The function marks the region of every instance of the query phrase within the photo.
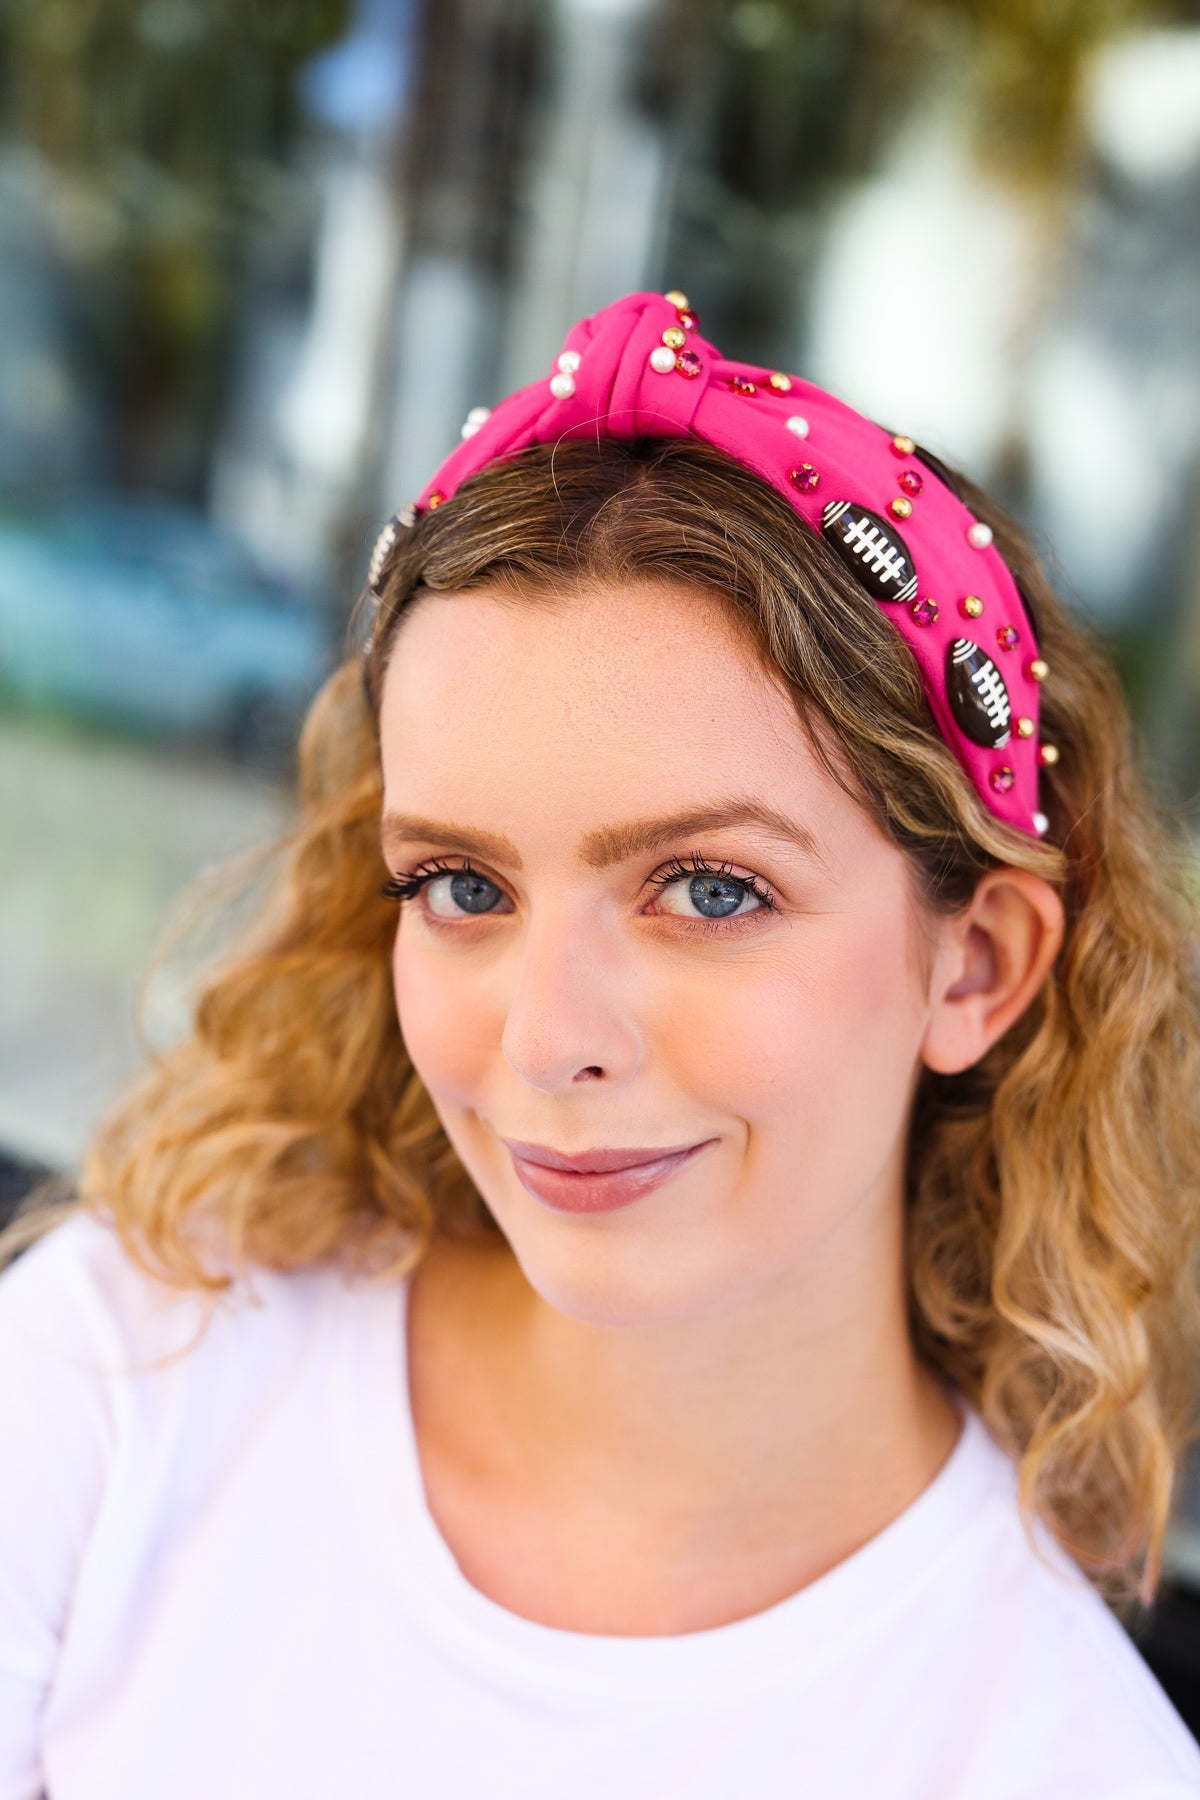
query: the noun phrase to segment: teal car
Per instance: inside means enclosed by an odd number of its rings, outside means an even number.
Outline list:
[[[198,510],[157,495],[93,490],[0,498],[0,695],[6,700],[112,724],[143,735],[208,741],[240,760],[276,765],[291,757],[303,713],[334,662],[329,620],[316,595],[293,587],[259,566],[240,542]]]

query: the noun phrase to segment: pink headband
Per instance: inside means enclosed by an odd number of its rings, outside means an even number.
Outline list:
[[[992,543],[992,533],[916,455],[912,439],[890,434],[830,394],[801,378],[729,360],[699,333],[699,321],[681,292],[628,294],[572,326],[551,376],[512,393],[493,409],[475,408],[463,428],[463,441],[441,464],[418,499],[389,520],[377,539],[367,581],[376,592],[398,531],[451,498],[461,483],[494,461],[536,443],[575,437],[697,437],[718,448],[768,482],[835,551],[910,644],[938,728],[993,815],[1027,834],[1041,836],[1048,824],[1038,807],[1038,765],[1058,760],[1054,746],[1037,744],[1039,684],[1048,672],[1014,578]]]

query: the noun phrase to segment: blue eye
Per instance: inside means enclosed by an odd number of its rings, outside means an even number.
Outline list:
[[[492,895],[499,895],[500,889],[472,868],[468,860],[461,865],[447,865],[436,861],[430,865],[424,865],[410,875],[390,879],[379,890],[382,895],[404,901],[414,898],[428,882],[446,875],[459,878],[455,892],[456,902],[464,904],[467,911],[478,914],[492,910],[496,899],[487,897],[487,890],[491,890]]]
[[[663,889],[683,881],[689,882],[688,896],[694,905],[710,904],[718,909],[710,918],[695,922],[703,925],[717,925],[736,914],[749,894],[760,903],[750,914],[740,914],[738,920],[775,909],[774,897],[759,884],[755,876],[733,876],[727,863],[715,869],[698,855],[693,854],[690,868],[674,856],[666,867],[651,877],[652,884]]]
[[[716,909],[710,917],[684,922],[696,930],[717,932],[740,927],[744,922],[776,909],[776,901],[754,876],[733,876],[728,863],[715,867],[694,853],[689,866],[676,857],[649,879],[660,890],[684,881],[689,884],[689,899],[699,907],[707,905]],[[379,889],[381,895],[403,901],[415,898],[428,882],[448,876],[454,903],[468,914],[478,916],[493,912],[502,893],[495,883],[475,870],[468,860],[454,866],[435,859],[406,876],[392,878]],[[747,896],[752,896],[759,904],[748,913],[739,912]],[[449,921],[430,916],[436,925],[446,925]]]

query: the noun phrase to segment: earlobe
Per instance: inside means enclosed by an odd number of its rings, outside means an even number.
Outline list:
[[[981,879],[969,906],[954,920],[937,956],[930,994],[930,1012],[919,1051],[924,1065],[937,1072],[957,1073],[976,1063],[1023,1013],[1040,990],[1061,948],[1065,930],[1063,906],[1055,889],[1040,876],[1008,867],[987,872]]]

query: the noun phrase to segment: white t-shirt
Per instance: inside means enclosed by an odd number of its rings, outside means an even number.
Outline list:
[[[963,1432],[948,1460],[919,1498],[871,1541],[796,1595],[736,1623],[674,1637],[609,1637],[554,1629],[510,1613],[467,1582],[428,1510],[408,1405],[404,1281],[373,1289],[327,1270],[284,1276],[259,1270],[224,1297],[196,1348],[157,1369],[121,1372],[187,1346],[203,1316],[202,1302],[143,1275],[102,1222],[81,1213],[36,1242],[0,1279],[0,1800],[614,1800],[1183,1800],[1200,1796],[1200,1749],[1120,1625],[1041,1526],[1049,1570],[1027,1548],[1016,1510],[1015,1468],[965,1402]]]

